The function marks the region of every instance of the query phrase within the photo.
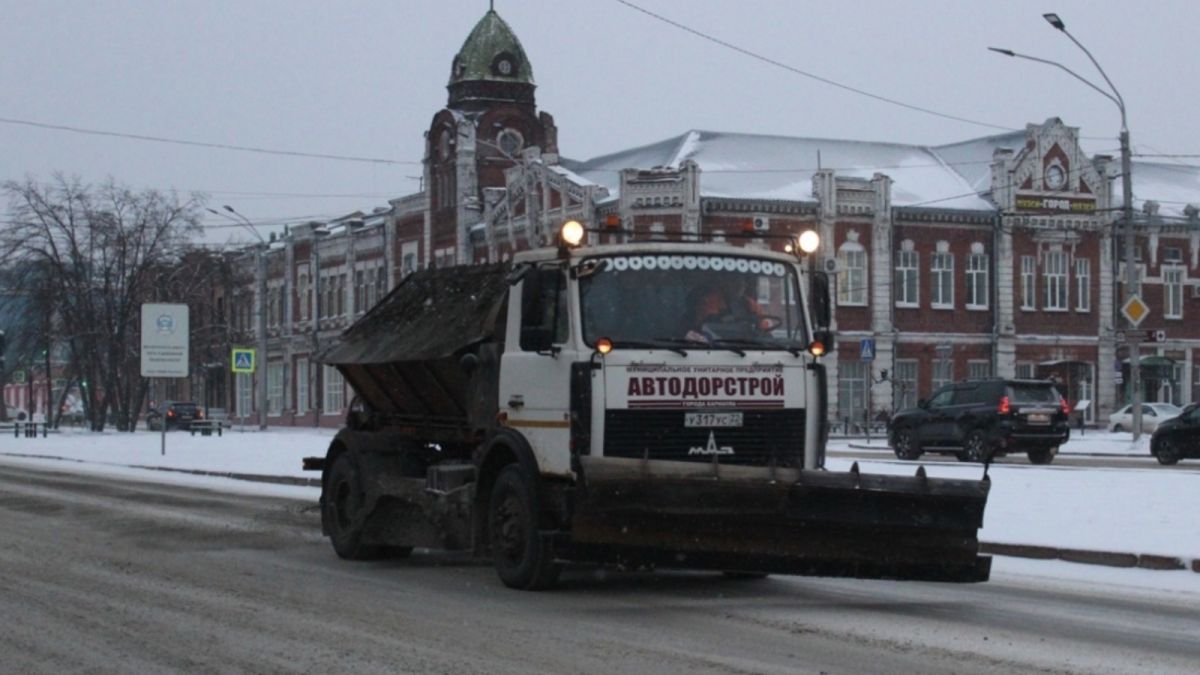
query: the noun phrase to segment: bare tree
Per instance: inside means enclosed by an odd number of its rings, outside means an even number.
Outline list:
[[[132,429],[131,407],[137,404],[138,391],[145,393],[139,371],[138,336],[141,303],[155,297],[154,286],[157,271],[175,265],[189,237],[198,232],[203,199],[199,194],[181,200],[177,194],[150,190],[136,192],[111,180],[95,187],[57,174],[45,185],[31,178],[3,183],[2,189],[9,201],[10,223],[0,231],[0,258],[27,270],[23,283],[35,290],[27,297],[46,321],[56,342],[65,344],[78,379],[89,384],[81,391],[92,429],[102,430],[110,413],[116,415],[119,428]]]

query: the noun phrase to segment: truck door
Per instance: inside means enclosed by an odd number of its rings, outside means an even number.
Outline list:
[[[507,416],[507,425],[522,434],[531,445],[542,473],[565,475],[570,474],[570,423],[569,410],[571,365],[578,359],[571,338],[571,306],[565,272],[557,265],[533,268],[514,289],[521,302],[510,302],[505,353],[502,358],[499,410]]]

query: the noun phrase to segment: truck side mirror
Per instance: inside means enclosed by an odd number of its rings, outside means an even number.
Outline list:
[[[925,409],[929,407],[929,400],[922,398],[917,401],[917,406],[922,409]]]
[[[829,328],[831,321],[830,283],[828,273],[817,270],[810,273],[811,307],[810,311],[815,325],[822,328]]]

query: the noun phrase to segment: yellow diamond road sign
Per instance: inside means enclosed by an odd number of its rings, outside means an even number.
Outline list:
[[[1122,307],[1122,313],[1130,322],[1136,328],[1150,313],[1150,308],[1137,295],[1133,295],[1129,299]]]

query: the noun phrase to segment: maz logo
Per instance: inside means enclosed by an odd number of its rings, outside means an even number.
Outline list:
[[[718,446],[715,437],[715,432],[711,432],[706,446],[695,446],[690,448],[688,452],[689,456],[696,455],[730,455],[735,454],[732,446]]]

